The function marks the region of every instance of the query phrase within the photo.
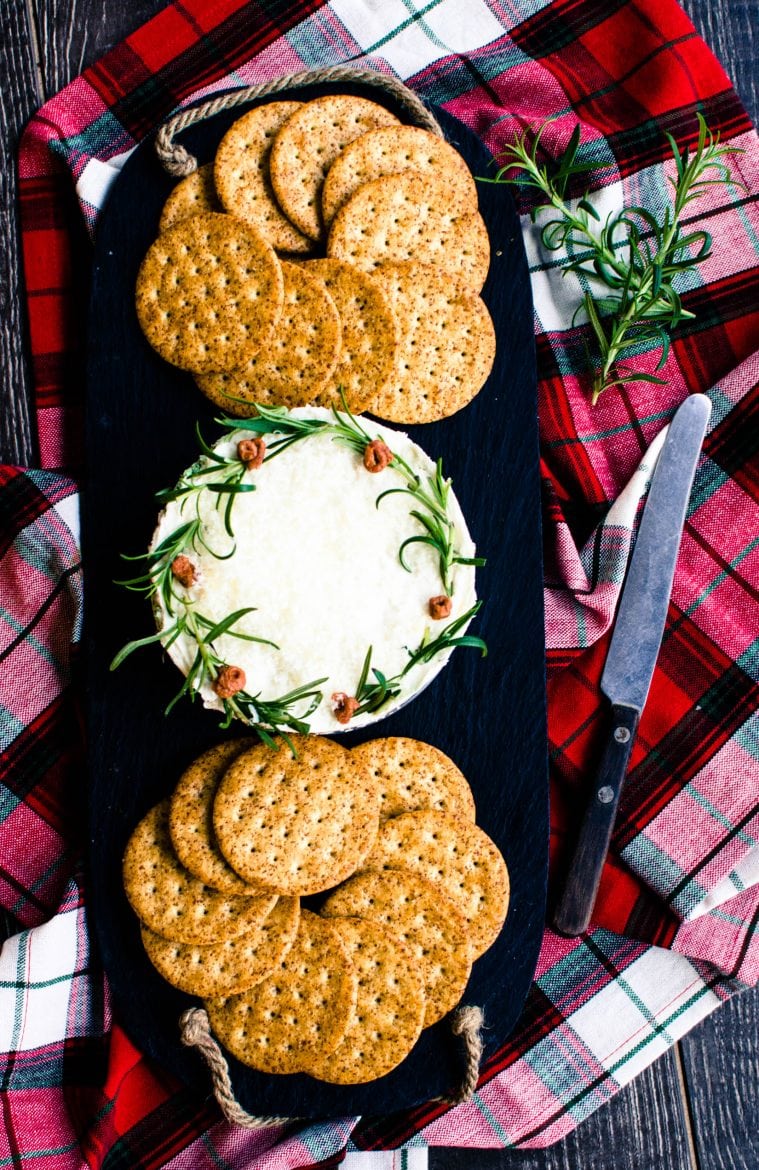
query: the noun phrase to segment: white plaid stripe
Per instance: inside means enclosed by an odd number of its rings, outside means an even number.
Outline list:
[[[734,898],[737,894],[758,883],[759,883],[759,846],[754,846],[741,860],[736,867],[717,884],[686,916],[686,921],[692,920],[706,914]]]
[[[722,1002],[706,985],[693,964],[680,955],[658,948],[652,948],[644,953],[580,1009],[569,1017],[567,1023],[597,1060],[620,1085],[627,1084]]]
[[[5,941],[0,952],[0,1053],[31,1050],[53,1044],[72,1034],[69,1007],[73,979],[77,966],[77,941],[81,911],[72,911],[55,916],[43,925],[17,934]]]
[[[343,1163],[345,1170],[427,1170],[428,1164],[428,1148],[411,1147],[393,1151],[380,1151],[372,1152],[366,1151],[348,1152]]]

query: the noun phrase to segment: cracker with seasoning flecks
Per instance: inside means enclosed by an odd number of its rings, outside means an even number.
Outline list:
[[[329,739],[315,736],[293,737],[296,755],[284,750],[276,752],[262,744],[243,753],[228,768],[218,788],[214,804],[214,828],[220,848],[232,867],[247,881],[287,895],[307,895],[322,892],[356,871],[372,848],[379,825],[379,791],[366,771],[352,760],[349,750]]]
[[[346,949],[356,974],[357,982],[356,1007],[342,1039],[334,1050],[309,1053],[303,1064],[304,1071],[320,1080],[335,1084],[359,1084],[378,1079],[392,1070],[409,1054],[421,1032],[425,1015],[425,997],[423,979],[414,963],[411,951],[399,937],[381,927],[378,922],[353,918],[336,918],[332,922]]]
[[[355,1010],[357,978],[346,947],[339,932],[332,923],[304,909],[295,941],[273,974],[247,991],[237,995],[206,999],[205,1004],[212,1030],[219,1042],[245,1065],[273,1075],[299,1072],[316,1056],[333,1052],[344,1036]]]
[[[128,841],[123,860],[123,884],[131,907],[143,923],[159,935],[180,942],[207,944],[242,934],[261,924],[275,904],[276,894],[253,896],[230,895],[213,889],[192,875],[181,865],[172,847],[169,832],[169,800],[165,799],[153,808],[137,825]]]
[[[294,898],[278,898],[273,908],[260,924],[238,936],[205,945],[177,942],[162,937],[142,925],[141,935],[146,954],[159,974],[174,987],[188,994],[205,997],[239,993],[260,982],[278,968],[293,943],[297,933],[300,915],[300,902]]]
[[[399,124],[397,118],[382,106],[366,99],[342,94],[324,96],[308,103],[290,117],[278,133],[272,147],[269,162],[270,179],[278,202],[289,219],[310,239],[319,240],[323,234],[321,215],[321,191],[326,174],[335,159],[348,143],[369,131],[384,125]]]
[[[149,249],[139,269],[136,287],[136,308],[140,325],[151,346],[169,363],[195,373],[240,368],[272,339],[283,308],[284,287],[280,262],[270,245],[253,228],[232,216],[208,212],[186,218],[160,235]]]
[[[169,829],[172,844],[179,860],[191,874],[212,888],[228,893],[249,896],[260,892],[243,881],[226,862],[217,845],[212,822],[213,800],[219,783],[226,769],[233,760],[251,745],[251,740],[237,739],[210,748],[194,761],[182,774],[170,798]]]
[[[435,885],[454,903],[466,920],[471,956],[476,958],[487,950],[497,938],[507,914],[509,899],[509,877],[505,861],[496,845],[479,826],[439,812],[427,810],[402,814],[382,823],[375,847],[363,865],[366,870],[390,871],[407,869]]]
[[[478,210],[478,199],[475,183],[467,164],[457,150],[443,138],[419,127],[403,125],[386,127],[367,133],[346,146],[328,171],[322,191],[322,211],[325,224],[328,229],[337,213],[362,184],[384,176],[409,171],[422,175],[427,184],[444,187],[450,202],[474,212]]]
[[[215,191],[213,175],[213,164],[209,163],[199,167],[191,174],[183,179],[175,186],[164,205],[159,222],[159,234],[164,232],[190,216],[206,212],[221,212],[223,209]]]
[[[384,394],[392,386],[396,368],[398,325],[386,294],[375,280],[352,266],[336,260],[317,259],[302,262],[299,266],[312,276],[322,281],[337,309],[342,327],[342,346],[340,358],[326,386],[322,387],[314,401],[316,405],[341,407],[341,389],[352,413],[360,413],[371,399]]]
[[[424,1026],[430,1026],[457,1005],[466,987],[472,965],[464,917],[438,887],[407,870],[395,869],[391,871],[365,871],[350,878],[329,896],[320,910],[323,916],[369,919],[401,938],[411,952],[414,966],[422,973],[426,999]]]
[[[309,252],[314,244],[282,212],[276,200],[269,176],[269,156],[276,135],[287,121],[304,104],[296,101],[275,101],[254,108],[237,120],[224,135],[217,149],[214,164],[215,189],[224,209],[255,227],[277,251],[296,254]]]
[[[404,812],[431,809],[459,816],[474,823],[475,807],[472,791],[466,778],[454,762],[439,749],[430,744],[407,737],[384,737],[369,741],[352,749],[352,755],[369,769],[380,789],[380,819],[384,820]]]
[[[405,172],[376,179],[362,185],[338,211],[330,228],[327,244],[327,256],[342,260],[370,273],[382,264],[406,261],[434,265],[443,274],[461,277],[476,293],[482,289],[489,268],[490,244],[486,226],[478,211],[470,211],[466,202],[457,202],[441,187],[428,183],[422,175]]]
[[[368,412],[397,423],[425,423],[448,417],[465,407],[483,387],[493,366],[496,347],[495,328],[485,303],[464,281],[429,265],[405,263],[383,265],[374,270],[373,278],[385,294],[398,323],[398,345],[395,376],[370,399],[366,407]]]
[[[198,385],[207,398],[236,417],[249,417],[256,414],[255,405],[297,407],[315,401],[332,385],[342,350],[341,320],[333,299],[322,281],[315,278],[305,266],[283,262],[284,293],[283,310],[271,342],[248,361],[243,368],[196,376]]]

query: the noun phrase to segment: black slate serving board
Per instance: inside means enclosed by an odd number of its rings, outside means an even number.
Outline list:
[[[116,182],[98,224],[89,322],[86,433],[87,468],[83,507],[83,536],[86,591],[86,696],[88,724],[91,912],[118,1019],[138,1047],[206,1094],[210,1078],[198,1055],[179,1044],[178,1017],[194,1000],[168,986],[149,965],[121,885],[120,860],[128,836],[146,810],[171,791],[184,767],[202,750],[242,729],[219,730],[217,715],[185,700],[167,717],[162,713],[182,680],[155,645],[137,653],[113,674],[107,667],[124,642],[152,632],[150,606],[113,582],[132,574],[120,555],[145,551],[158,513],[153,493],[171,484],[196,456],[195,424],[199,419],[205,438],[215,437],[214,408],[201,397],[190,376],[167,365],[149,347],[137,326],[133,292],[138,265],[156,234],[159,212],[172,186],[148,142],[136,150]],[[520,226],[507,188],[481,184],[480,205],[490,233],[493,260],[483,295],[496,325],[499,346],[492,375],[475,401],[450,419],[406,430],[434,457],[441,456],[487,566],[477,572],[483,608],[471,629],[487,640],[489,657],[462,648],[420,698],[370,729],[340,737],[348,745],[381,735],[405,735],[432,742],[454,759],[466,774],[476,797],[478,822],[499,845],[508,863],[512,887],[509,913],[500,939],[476,964],[463,1002],[482,1006],[485,1014],[485,1058],[505,1040],[517,1020],[534,972],[544,921],[548,831],[542,582],[535,373],[531,291]],[[233,1085],[240,1103],[251,1112],[299,1117],[385,1114],[445,1093],[460,1081],[462,1053],[445,1020],[424,1032],[412,1053],[396,1070],[372,1084],[352,1087],[329,1086],[302,1075],[270,1078],[230,1060]],[[435,110],[445,132],[477,175],[493,174],[492,159],[477,138],[454,118]],[[238,108],[185,131],[182,142],[203,162],[210,160],[223,133],[241,112]],[[365,86],[304,86],[287,94],[306,100],[326,92],[358,92],[394,109],[393,102]]]

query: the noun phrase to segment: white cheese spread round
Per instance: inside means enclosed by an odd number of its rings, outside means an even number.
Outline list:
[[[405,545],[403,566],[398,553],[405,541],[426,535],[424,525],[410,513],[426,511],[392,462],[377,474],[366,470],[360,452],[327,433],[310,434],[275,454],[279,434],[264,435],[267,454],[262,466],[239,472],[239,484],[248,488],[230,495],[211,488],[237,460],[238,442],[252,436],[241,429],[229,434],[212,449],[225,461],[218,477],[208,456],[194,466],[196,490],[170,502],[160,516],[150,550],[151,555],[185,525],[199,519],[195,539],[183,550],[192,566],[188,585],[171,577],[170,613],[164,591],[157,590],[154,599],[158,629],[166,631],[164,642],[173,661],[185,675],[196,669],[193,685],[206,705],[241,719],[244,695],[270,704],[304,687],[313,695],[287,705],[295,719],[305,716],[311,733],[333,733],[371,723],[397,709],[429,683],[450,658],[450,647],[409,668],[413,653],[471,610],[476,601],[474,565],[453,563],[447,583],[442,581],[438,549],[417,539]],[[435,463],[406,434],[359,417],[355,421],[371,438],[383,440],[427,488],[437,473]],[[397,683],[399,692],[376,711],[359,709],[345,725],[337,719],[342,695],[354,699],[370,647],[369,685],[377,682],[376,672]],[[473,559],[476,550],[454,492],[448,491],[445,511],[451,523],[450,540],[457,556]],[[225,701],[213,686],[222,663],[244,671],[243,693]],[[199,666],[197,630],[207,637],[213,626],[240,610],[248,610],[226,631],[209,639],[212,658]],[[289,411],[292,419],[333,420],[331,412],[315,407]],[[430,599],[450,594],[451,611],[442,619],[431,618]],[[195,616],[177,635],[177,618]],[[248,709],[248,721],[267,724]],[[229,528],[224,520],[230,497]]]

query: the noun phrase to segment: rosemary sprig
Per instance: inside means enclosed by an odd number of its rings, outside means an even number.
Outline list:
[[[698,114],[698,137],[693,153],[680,149],[671,134],[666,134],[676,164],[676,177],[671,179],[674,203],[666,208],[661,222],[645,207],[631,206],[609,215],[603,225],[587,194],[573,207],[565,199],[569,181],[593,169],[595,164],[577,159],[581,129],[577,125],[561,158],[552,166],[538,160],[540,143],[548,121],[533,134],[527,130],[501,152],[506,162],[489,182],[514,184],[537,190],[543,197],[531,211],[533,223],[539,211],[548,207],[556,213],[542,228],[541,239],[547,251],[566,250],[568,256],[559,262],[564,270],[590,282],[599,292],[584,291],[583,303],[599,353],[591,390],[593,405],[607,388],[633,382],[665,383],[662,377],[633,369],[623,360],[633,348],[654,343],[662,348],[656,369],[661,369],[670,351],[670,331],[682,321],[696,316],[684,307],[676,285],[680,276],[711,256],[712,236],[704,230],[684,231],[681,221],[686,208],[712,185],[724,183],[743,187],[731,174],[725,159],[742,151],[736,147],[720,144],[719,135],[711,133],[702,115]]]
[[[482,566],[487,562],[480,557],[462,557],[454,545],[455,527],[448,510],[451,479],[444,479],[441,460],[437,461],[435,474],[423,480],[397,452],[393,451],[393,457],[389,467],[404,479],[403,486],[388,489],[379,494],[376,501],[378,507],[386,496],[407,492],[418,506],[409,513],[421,525],[423,532],[408,538],[401,544],[398,556],[405,571],[412,572],[405,556],[405,550],[410,545],[419,543],[429,545],[437,551],[440,577],[445,593],[452,597],[453,591],[452,569],[455,564]],[[269,444],[264,463],[300,440],[320,433],[331,435],[334,440],[348,447],[360,458],[371,437],[351,412],[341,389],[342,412],[333,406],[331,419],[312,419],[292,416],[287,408],[257,405],[258,416],[244,420],[224,418],[216,420],[228,430],[249,430],[259,436],[277,434],[282,436]]]
[[[208,446],[196,424],[196,435],[202,454],[200,459],[185,472],[173,488],[160,490],[155,497],[162,506],[181,499],[180,511],[189,499],[194,498],[197,512],[201,491],[209,491],[217,496],[216,506],[225,501],[224,523],[227,534],[233,538],[231,523],[232,510],[237,495],[256,491],[255,484],[244,480],[247,466],[235,455],[225,456]]]
[[[243,617],[254,611],[252,607],[243,608],[216,622],[197,611],[189,598],[179,597],[183,609],[169,625],[152,635],[130,642],[119,651],[109,667],[114,671],[133,651],[158,641],[167,649],[183,634],[196,644],[196,654],[180,688],[166,707],[165,714],[169,714],[180,699],[187,694],[192,702],[204,686],[212,685],[226,664],[215,649],[215,641],[225,633],[241,640],[259,643],[279,649],[278,645],[271,640],[244,633],[234,628]],[[288,733],[307,734],[310,727],[306,721],[322,700],[324,694],[317,688],[327,679],[323,678],[304,685],[278,698],[265,700],[243,689],[222,702],[225,718],[221,726],[226,729],[235,718],[249,725],[268,746],[277,747],[274,736],[279,735],[296,754]]]
[[[478,613],[482,603],[478,601],[466,612],[447,624],[434,639],[427,629],[416,649],[408,651],[409,657],[402,670],[389,678],[371,663],[373,648],[369,646],[354,695],[359,703],[354,715],[366,712],[375,713],[401,693],[403,679],[415,666],[428,662],[437,655],[461,645],[479,649],[482,657],[487,656],[487,646],[481,638],[473,635],[460,635],[459,631]]]
[[[235,628],[242,618],[254,611],[252,607],[240,609],[216,622],[197,610],[190,595],[179,591],[171,566],[178,556],[204,548],[217,559],[228,559],[235,551],[234,543],[225,554],[213,549],[206,542],[200,510],[200,493],[206,489],[217,495],[217,506],[226,497],[224,523],[227,534],[234,539],[231,522],[233,504],[239,493],[255,490],[255,485],[244,481],[245,465],[236,456],[224,456],[207,445],[197,429],[202,456],[182,477],[174,488],[159,491],[155,497],[161,505],[180,500],[180,512],[190,500],[195,503],[195,517],[175,529],[150,551],[135,557],[122,555],[123,560],[145,562],[145,571],[132,578],[117,582],[131,591],[158,598],[171,621],[154,634],[127,643],[113,658],[109,668],[115,671],[135,650],[158,642],[167,650],[183,635],[196,644],[196,653],[180,688],[166,708],[167,715],[182,697],[188,695],[192,701],[204,686],[212,686],[225,664],[214,644],[224,634],[280,649],[276,643],[268,639],[245,633]],[[235,717],[251,726],[262,741],[273,747],[277,746],[274,736],[279,735],[295,750],[288,733],[308,734],[307,719],[324,697],[318,689],[324,678],[296,689],[276,699],[265,700],[244,690],[222,701],[225,717],[222,727],[227,728]]]
[[[277,748],[272,732],[284,739],[293,754],[297,754],[288,733],[309,734],[308,718],[317,708],[323,697],[323,692],[317,688],[326,681],[326,677],[301,686],[276,699],[265,700],[259,695],[252,696],[246,691],[239,692],[230,699],[224,700],[225,720],[221,727],[228,728],[234,719],[238,719],[254,727],[260,739],[269,747]],[[306,708],[295,713],[296,704],[307,703]]]
[[[420,478],[396,452],[391,466],[407,480],[403,487],[387,489],[377,497],[376,506],[388,495],[408,493],[426,511],[411,510],[410,515],[416,519],[424,530],[423,534],[409,537],[401,544],[399,551],[399,562],[408,572],[412,571],[405,558],[405,551],[408,546],[419,543],[428,545],[437,551],[439,571],[445,594],[453,596],[452,568],[455,564],[483,566],[487,563],[484,557],[463,557],[454,547],[454,524],[448,512],[448,500],[452,481],[443,477],[442,460],[438,459],[434,476],[428,477],[425,488]]]
[[[331,409],[331,418],[319,418],[297,417],[285,406],[270,407],[256,403],[257,416],[241,418],[221,417],[215,420],[230,432],[249,431],[257,436],[276,435],[282,436],[268,443],[264,462],[274,458],[295,443],[318,434],[327,434],[348,447],[360,456],[371,438],[351,412],[341,387],[340,394],[343,411],[334,406]]]

